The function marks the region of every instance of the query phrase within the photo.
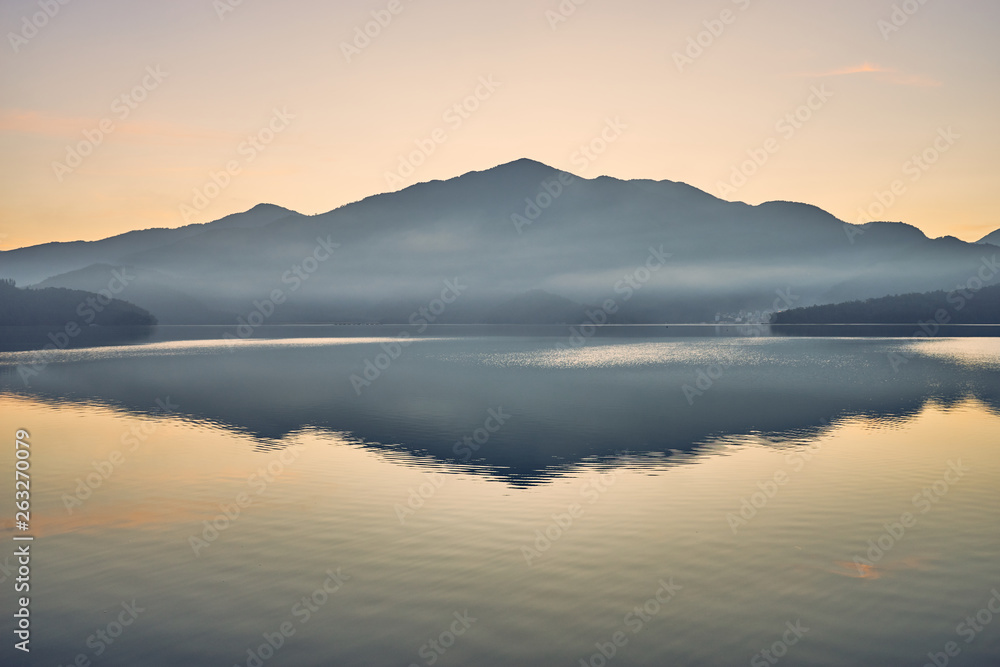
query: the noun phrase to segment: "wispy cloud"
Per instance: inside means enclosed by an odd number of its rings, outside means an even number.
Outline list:
[[[854,74],[875,73],[895,73],[895,69],[886,68],[866,62],[862,65],[847,67],[826,72],[814,74],[814,76],[841,76]]]
[[[920,75],[905,74],[896,69],[868,62],[864,63],[825,71],[804,73],[797,75],[801,77],[834,77],[858,75],[865,75],[870,76],[891,85],[919,87],[936,87],[942,85],[940,81]]]

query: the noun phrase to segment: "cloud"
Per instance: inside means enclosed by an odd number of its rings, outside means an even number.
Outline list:
[[[843,68],[822,73],[815,74],[814,76],[820,76],[824,77],[831,76],[839,76],[855,74],[872,73],[895,73],[894,69],[886,68],[866,62],[862,65]]]
[[[859,65],[849,66],[826,71],[801,74],[798,76],[807,77],[833,77],[857,75],[870,75],[879,80],[892,85],[916,87],[936,87],[943,84],[939,81],[919,75],[911,75],[903,73],[896,69],[882,66],[868,62]]]

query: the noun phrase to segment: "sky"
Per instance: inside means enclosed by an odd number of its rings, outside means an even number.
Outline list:
[[[465,0],[172,0],[3,0],[0,17],[0,250],[54,241],[94,240],[136,229],[206,222],[268,202],[309,214],[322,213],[366,197],[527,157],[585,177],[608,176],[685,182],[724,199],[752,203],[788,199],[817,205],[848,222],[905,221],[934,237],[950,235],[973,242],[1000,227],[995,204],[998,177],[1000,86],[1000,4],[992,0],[711,0],[508,0],[488,3]]]

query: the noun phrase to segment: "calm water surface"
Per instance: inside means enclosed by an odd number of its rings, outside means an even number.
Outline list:
[[[883,339],[641,334],[598,335],[567,351],[566,335],[428,335],[398,349],[396,336],[378,329],[337,338],[314,337],[306,330],[233,343],[187,334],[48,354],[43,360],[30,351],[0,352],[0,432],[7,441],[0,474],[12,479],[14,433],[30,430],[32,474],[31,655],[27,662],[12,647],[13,493],[3,496],[3,664],[70,665],[81,656],[96,665],[482,666],[505,665],[924,665],[936,660],[967,667],[1000,665],[1000,603],[1000,338]]]

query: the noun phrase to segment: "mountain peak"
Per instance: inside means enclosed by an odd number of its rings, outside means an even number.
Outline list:
[[[878,231],[891,230],[899,239],[924,241],[928,239],[925,233],[917,227],[907,223],[896,221],[871,221],[860,226],[867,231],[874,230]]]
[[[485,188],[479,195],[484,195],[490,192],[518,190],[532,190],[544,182],[563,173],[561,170],[529,158],[521,158],[486,169],[470,171],[458,177],[442,181],[431,181],[436,185],[444,184],[448,187],[463,187],[474,188],[470,192],[478,188]]]
[[[541,173],[548,174],[560,172],[560,170],[535,160],[528,158],[522,158],[501,164],[487,170],[483,173]]]
[[[776,200],[764,202],[754,207],[760,210],[772,213],[782,213],[790,216],[818,218],[839,224],[845,224],[835,216],[821,207],[807,203],[783,200]]]
[[[281,206],[269,203],[260,203],[247,211],[247,213],[254,212],[284,212],[293,213],[294,211]]]
[[[552,169],[554,168],[534,159],[524,157],[526,158],[520,158],[498,165],[493,168],[533,168],[542,167],[548,169]]]
[[[300,214],[290,209],[269,203],[261,203],[248,210],[228,215],[212,222],[195,225],[195,227],[204,227],[216,229],[247,228],[261,227],[287,216],[295,216]]]

